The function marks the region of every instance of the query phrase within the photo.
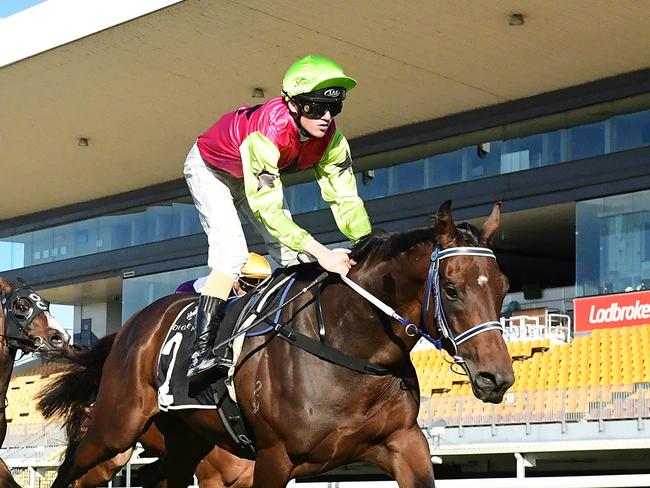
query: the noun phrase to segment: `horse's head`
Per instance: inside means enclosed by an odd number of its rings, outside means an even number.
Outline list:
[[[0,301],[2,305],[0,315],[0,333],[11,349],[20,349],[25,353],[34,352],[45,353],[59,351],[65,349],[68,345],[70,337],[66,330],[59,324],[49,312],[49,303],[45,300],[22,280],[18,279],[14,285],[0,277]]]
[[[436,214],[435,223],[439,251],[432,256],[438,255],[437,272],[438,286],[434,286],[433,297],[434,302],[438,293],[437,334],[444,347],[465,370],[469,376],[475,396],[483,401],[497,403],[501,401],[505,392],[514,382],[512,361],[502,336],[502,330],[498,321],[503,301],[508,289],[508,280],[501,272],[494,256],[488,248],[499,226],[500,216],[500,203],[495,205],[490,215],[480,230],[466,224],[456,227],[451,214],[451,202],[442,203]]]

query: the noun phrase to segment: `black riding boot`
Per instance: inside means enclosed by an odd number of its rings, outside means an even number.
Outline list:
[[[201,295],[199,299],[196,319],[196,336],[192,350],[191,364],[188,371],[187,376],[192,381],[198,381],[203,374],[215,367],[226,370],[231,366],[232,362],[229,358],[221,357],[214,354],[213,348],[218,329],[223,319],[226,301],[215,297],[205,295]]]

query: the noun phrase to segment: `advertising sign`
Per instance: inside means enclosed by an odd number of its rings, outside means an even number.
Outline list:
[[[625,293],[611,295],[574,299],[574,319],[576,332],[583,332],[595,329],[650,324],[650,291],[645,291]]]

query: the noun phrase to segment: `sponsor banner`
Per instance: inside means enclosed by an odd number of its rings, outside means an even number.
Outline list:
[[[650,291],[642,291],[594,297],[574,299],[574,312],[575,332],[589,331],[595,329],[650,324]]]

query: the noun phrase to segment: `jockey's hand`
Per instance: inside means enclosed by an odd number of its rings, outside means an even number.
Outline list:
[[[328,250],[328,252],[323,254],[318,260],[319,264],[326,270],[333,273],[337,273],[343,276],[347,275],[351,268],[351,267],[357,263],[349,257],[347,252],[342,252],[342,250]]]
[[[333,273],[337,273],[343,276],[347,275],[352,266],[356,264],[356,262],[348,256],[349,250],[343,249],[330,250],[315,240],[312,240],[306,244],[304,250],[316,258],[321,267],[327,271]]]

